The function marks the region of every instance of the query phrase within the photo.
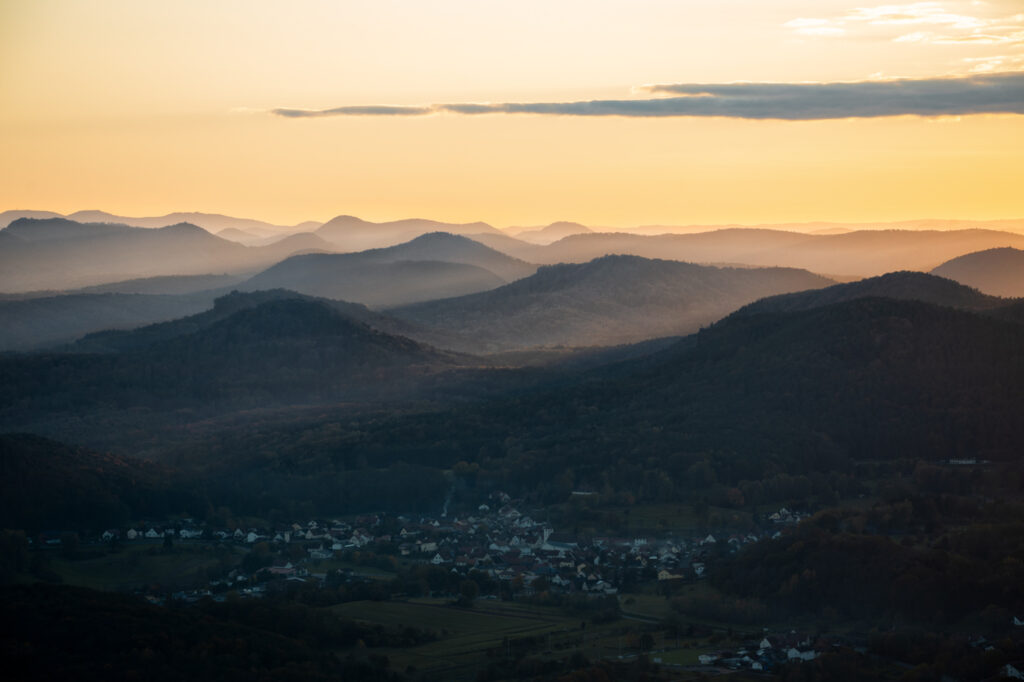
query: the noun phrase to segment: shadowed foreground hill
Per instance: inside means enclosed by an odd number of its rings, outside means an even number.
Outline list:
[[[159,465],[128,458],[94,452],[36,436],[21,434],[0,434],[0,527],[24,529],[33,532],[49,529],[80,528],[100,528],[122,524],[136,518],[161,516],[186,510],[201,511],[192,487],[182,485],[175,473]]]
[[[290,258],[255,276],[240,287],[246,290],[284,288],[310,295],[357,302],[374,306],[388,306],[460,295],[492,289],[512,280],[532,274],[536,268],[464,237],[443,233],[431,233],[397,246],[346,254],[312,254]]]
[[[1024,425],[1018,417],[1024,398],[1024,326],[976,314],[918,302],[865,298],[804,311],[730,317],[665,352],[591,373],[574,386],[479,408],[384,420],[375,428],[363,428],[356,441],[346,441],[346,456],[450,466],[460,460],[478,462],[495,484],[546,502],[559,502],[580,486],[628,490],[638,499],[660,500],[659,485],[648,486],[643,470],[664,470],[669,478],[684,486],[688,468],[704,462],[721,485],[733,485],[781,472],[847,471],[853,460],[915,458],[938,461],[953,457],[1016,459],[1024,436]]]
[[[503,490],[538,504],[560,504],[575,490],[591,489],[621,503],[664,503],[714,494],[723,500],[728,488],[741,488],[754,504],[806,499],[812,489],[822,495],[816,504],[828,504],[829,496],[857,492],[860,478],[880,466],[893,473],[915,459],[937,465],[951,458],[971,457],[1018,465],[1024,425],[1019,416],[1024,399],[1024,326],[978,314],[914,301],[864,298],[808,310],[729,318],[663,351],[475,404],[458,403],[440,411],[413,413],[393,411],[352,418],[338,414],[326,430],[321,419],[268,425],[256,433],[242,424],[212,438],[169,446],[163,451],[186,469],[192,463],[207,469],[209,489],[229,497],[231,506],[261,514],[301,494],[330,510],[367,511],[383,497],[364,497],[360,490],[387,489],[389,473],[409,464],[437,473],[461,467],[482,491]],[[423,493],[439,505],[448,487],[442,479],[417,472]],[[353,490],[342,500],[336,491]]]
[[[392,309],[391,314],[424,327],[460,334],[465,338],[463,350],[494,351],[550,345],[588,346],[630,343],[657,337],[688,334],[720,318],[744,304],[764,296],[825,286],[832,281],[805,271],[779,268],[761,269],[720,268],[629,256],[608,256],[583,264],[566,264],[543,267],[535,275],[489,292]]]
[[[933,274],[951,279],[995,296],[1016,297],[1024,297],[1024,250],[1009,247],[992,249],[968,254],[952,259],[932,270]]]
[[[344,659],[338,652],[356,645],[384,646],[402,644],[400,632],[340,619],[334,614],[296,604],[272,604],[257,600],[221,604],[205,603],[178,610],[153,606],[136,597],[71,587],[37,584],[0,587],[4,607],[0,620],[0,646],[5,652],[5,663],[18,680],[78,680],[83,682],[146,679],[154,682],[246,680],[253,682],[345,680],[351,682],[398,682],[408,678],[361,660]]]

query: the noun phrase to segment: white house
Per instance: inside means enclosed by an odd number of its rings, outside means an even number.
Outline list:
[[[1018,668],[1010,664],[1006,664],[1001,671],[1002,676],[1012,679],[1024,679],[1024,673]]]

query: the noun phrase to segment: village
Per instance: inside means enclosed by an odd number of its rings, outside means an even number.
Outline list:
[[[783,508],[767,517],[765,527],[741,534],[713,531],[687,536],[678,533],[626,537],[594,536],[582,538],[559,530],[546,521],[536,521],[520,502],[503,493],[494,493],[469,516],[365,514],[345,519],[314,519],[261,527],[217,527],[188,517],[107,529],[93,537],[82,537],[81,545],[112,548],[149,547],[151,552],[230,550],[242,559],[221,575],[211,575],[205,584],[154,584],[134,590],[152,604],[185,605],[204,600],[257,599],[298,590],[315,591],[345,585],[356,591],[382,585],[398,571],[422,568],[445,578],[440,589],[429,589],[421,596],[459,599],[458,585],[475,580],[482,588],[474,591],[473,599],[510,599],[548,593],[618,603],[623,595],[642,588],[669,595],[673,587],[706,579],[714,558],[777,535],[808,515]],[[793,634],[750,642],[745,646],[701,655],[699,665],[762,670],[794,658],[808,660],[815,655],[810,638]],[[42,549],[57,550],[67,534],[43,533],[36,539]],[[622,614],[631,619],[627,605]]]
[[[514,583],[524,590],[531,590],[539,579],[546,590],[568,593],[615,595],[632,584],[649,581],[698,580],[706,576],[707,558],[715,553],[734,552],[745,545],[778,535],[783,527],[795,524],[807,514],[783,509],[770,515],[771,528],[740,534],[708,533],[693,537],[591,537],[585,542],[517,510],[517,502],[500,492],[492,495],[494,505],[480,504],[477,513],[460,518],[373,514],[360,515],[346,521],[315,519],[273,527],[215,528],[190,518],[103,531],[94,541],[105,543],[174,542],[231,544],[252,548],[264,542],[276,551],[273,562],[248,575],[238,569],[225,579],[208,586],[210,594],[237,587],[242,596],[259,596],[280,581],[324,582],[327,575],[309,570],[309,564],[361,552],[441,567],[464,576],[475,570],[500,583]],[[45,538],[41,541],[59,545],[60,536]],[[200,590],[183,593],[188,599],[205,592]],[[360,572],[349,571],[355,580]]]

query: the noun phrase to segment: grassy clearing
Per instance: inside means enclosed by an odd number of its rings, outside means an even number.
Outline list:
[[[397,578],[397,573],[381,569],[374,567],[361,565],[336,559],[312,560],[307,567],[310,572],[315,573],[328,573],[335,570],[350,570],[356,575],[376,580],[388,581]]]
[[[709,647],[702,647],[698,648],[682,648],[661,652],[654,654],[655,657],[660,658],[662,663],[667,664],[684,665],[688,666],[699,665],[699,656],[702,654],[711,653],[719,649]]]
[[[342,617],[390,626],[412,626],[436,631],[440,640],[408,649],[396,649],[387,651],[393,667],[400,670],[410,665],[434,677],[453,680],[471,678],[474,672],[487,664],[489,651],[500,658],[506,641],[530,637],[539,639],[545,651],[565,650],[566,643],[582,637],[581,619],[562,615],[558,610],[511,602],[480,600],[471,608],[456,607],[435,599],[419,599],[401,602],[353,602],[336,606],[331,610]]]
[[[630,593],[620,595],[619,603],[624,615],[659,620],[666,618],[674,613],[669,600],[666,600],[664,596],[648,594]]]

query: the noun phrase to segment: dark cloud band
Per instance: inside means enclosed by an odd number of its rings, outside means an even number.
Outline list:
[[[526,114],[576,116],[669,117],[723,117],[762,120],[770,119],[795,121],[908,115],[925,116],[988,114],[1024,114],[1024,73],[1007,73],[954,78],[809,84],[799,83],[668,84],[648,86],[649,92],[671,96],[649,99],[602,100],[570,102],[473,104],[442,104],[420,107],[381,106],[347,107],[325,110],[276,109],[274,114],[291,117],[310,117],[352,115],[402,115],[409,116],[445,113],[468,115],[493,114]]]

